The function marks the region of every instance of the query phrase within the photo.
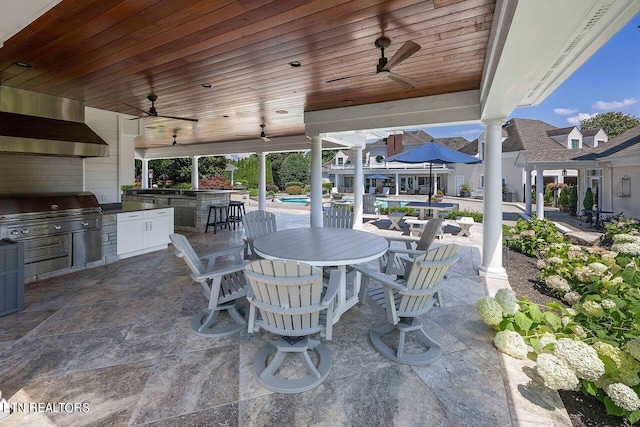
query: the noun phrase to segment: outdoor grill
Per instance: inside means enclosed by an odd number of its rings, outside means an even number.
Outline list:
[[[82,265],[102,259],[102,218],[101,209],[95,195],[89,192],[72,193],[22,194],[0,196],[0,239],[24,242],[25,277],[36,275]]]

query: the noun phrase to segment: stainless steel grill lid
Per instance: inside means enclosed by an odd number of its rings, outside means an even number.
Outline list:
[[[71,210],[81,210],[88,209],[98,211],[100,210],[100,206],[95,195],[90,192],[75,192],[71,193],[53,193],[31,194],[22,194],[0,195],[0,221],[4,216],[13,215],[39,213],[60,213]]]

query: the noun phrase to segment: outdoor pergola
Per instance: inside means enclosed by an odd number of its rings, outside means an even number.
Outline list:
[[[576,0],[556,1],[497,1],[479,89],[445,94],[308,112],[304,114],[305,135],[272,138],[268,147],[256,140],[234,141],[227,144],[203,144],[156,148],[137,149],[136,154],[146,166],[148,160],[153,159],[244,153],[258,153],[260,159],[259,208],[266,209],[265,156],[267,152],[311,150],[311,207],[310,226],[322,226],[321,150],[325,149],[348,148],[354,150],[354,206],[356,227],[362,224],[362,197],[364,193],[364,179],[362,157],[367,131],[476,123],[482,123],[486,133],[484,201],[484,239],[480,275],[492,277],[506,277],[502,263],[502,204],[501,128],[515,108],[539,104],[640,10],[640,3],[632,1]],[[526,205],[531,208],[530,199]]]

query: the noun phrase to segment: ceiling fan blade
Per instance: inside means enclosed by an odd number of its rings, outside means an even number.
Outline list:
[[[129,104],[124,103],[124,105],[125,105],[135,110],[139,111],[148,116],[149,116],[149,113],[146,111],[136,107]],[[128,119],[131,120],[135,120],[140,119],[140,117],[136,117],[138,118]]]
[[[153,117],[155,117],[172,119],[177,120],[181,120],[188,121],[197,122],[200,120],[198,119],[181,117],[169,116],[161,115],[157,115]]]
[[[421,46],[416,43],[412,41],[406,41],[403,45],[388,61],[386,65],[383,68],[384,71],[389,71],[395,66],[407,59],[421,49]]]
[[[269,143],[267,142],[271,142],[271,141],[268,137],[264,136],[265,137],[260,137],[263,141]]]
[[[415,87],[418,83],[414,80],[397,74],[391,73],[390,72],[387,76],[388,78],[401,85],[406,89],[411,89]]]
[[[353,79],[357,79],[365,77],[370,77],[374,75],[375,74],[368,73],[367,74],[363,74],[348,76],[329,80],[324,83],[328,83],[326,84],[340,83],[344,81],[344,80]]]

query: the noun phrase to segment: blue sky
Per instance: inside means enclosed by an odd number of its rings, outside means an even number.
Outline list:
[[[540,104],[536,106],[516,109],[510,117],[537,119],[559,127],[579,125],[579,121],[599,113],[617,111],[632,115],[640,118],[640,30],[640,15],[637,15]],[[445,127],[431,127],[424,130],[435,137],[461,136],[469,140],[475,139],[483,130],[480,124]]]

